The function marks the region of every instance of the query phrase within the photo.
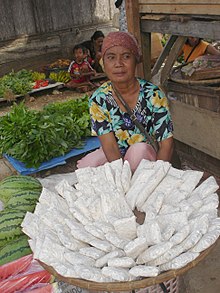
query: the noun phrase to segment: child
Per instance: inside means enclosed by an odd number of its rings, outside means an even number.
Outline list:
[[[80,45],[76,45],[73,49],[74,59],[71,63],[69,67],[68,72],[69,72],[71,77],[71,81],[66,84],[67,87],[75,89],[80,92],[85,92],[94,89],[94,85],[90,82],[90,76],[95,75],[95,71],[87,60],[87,50],[84,46]]]

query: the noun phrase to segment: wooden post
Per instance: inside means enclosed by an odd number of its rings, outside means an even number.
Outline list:
[[[146,80],[150,80],[151,78],[151,33],[143,33],[141,34],[142,40],[142,45],[143,63],[143,67],[144,77]]]
[[[156,75],[164,62],[167,56],[168,56],[171,49],[177,38],[177,36],[173,36],[172,34],[168,40],[163,49],[163,50],[157,60],[152,70],[152,76]]]
[[[128,31],[132,33],[136,38],[141,48],[142,46],[140,28],[139,9],[139,1],[137,0],[125,0],[125,4],[126,12],[127,23]],[[137,73],[136,71],[137,76],[142,77],[144,77],[143,69],[143,65],[141,62],[137,67]]]
[[[161,71],[161,84],[164,85],[168,78],[170,73],[171,69],[173,66],[178,56],[180,51],[184,44],[187,38],[188,37],[183,36],[179,36],[176,40],[173,46],[170,51],[169,55],[164,66]]]

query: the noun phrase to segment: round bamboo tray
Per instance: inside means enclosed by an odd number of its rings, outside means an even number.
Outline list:
[[[159,284],[174,278],[185,273],[190,269],[194,267],[206,257],[216,245],[217,241],[215,243],[204,251],[193,261],[188,264],[184,267],[176,270],[172,270],[162,273],[156,277],[145,278],[138,280],[127,282],[114,282],[102,283],[85,280],[84,279],[70,278],[59,275],[54,269],[54,268],[43,263],[39,261],[42,266],[50,273],[58,279],[65,282],[88,290],[107,291],[131,291],[131,290],[144,288]]]
[[[170,80],[181,84],[188,85],[215,85],[220,84],[220,78],[213,79],[201,80],[192,80],[184,78],[182,73],[181,70],[182,67],[186,65],[180,65],[176,67],[172,69],[172,70],[169,77]]]

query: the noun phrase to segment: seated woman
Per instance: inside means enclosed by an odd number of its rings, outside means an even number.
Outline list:
[[[220,55],[220,51],[218,50],[213,46],[207,42],[203,41],[201,38],[195,37],[188,37],[186,42],[183,47],[182,50],[179,55],[181,55],[183,54],[184,61],[185,63],[194,61],[196,58],[207,54],[214,55]]]
[[[95,31],[91,38],[91,40],[86,41],[80,44],[82,45],[88,49],[89,53],[89,57],[91,57],[91,64],[94,69],[97,73],[101,73],[103,72],[102,67],[99,62],[100,62],[101,56],[101,49],[104,38],[104,35],[102,31]]]
[[[71,79],[66,85],[66,87],[74,89],[81,92],[85,92],[94,89],[95,87],[90,81],[90,76],[95,75],[95,71],[94,70],[86,59],[87,55],[87,50],[84,46],[80,45],[76,45],[73,49],[74,60],[71,63],[69,67],[68,72],[70,73]]]
[[[124,32],[111,32],[105,37],[102,47],[102,55],[105,71],[109,80],[101,85],[92,95],[89,100],[89,104],[92,126],[92,134],[99,137],[101,144],[101,148],[87,155],[77,162],[77,167],[80,168],[91,166],[95,167],[121,158],[129,161],[132,171],[136,169],[141,159],[170,161],[173,151],[173,129],[171,117],[169,112],[167,99],[161,90],[153,84],[143,79],[135,77],[136,65],[140,62],[141,56],[140,49],[135,38],[130,33]],[[154,150],[147,137],[136,125],[131,118],[119,98],[120,94],[132,111],[134,116],[144,127],[150,136],[158,142],[159,148],[157,152]]]

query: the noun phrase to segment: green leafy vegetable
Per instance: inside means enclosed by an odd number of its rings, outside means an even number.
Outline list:
[[[9,89],[13,94],[18,95],[23,95],[29,92],[32,88],[33,79],[32,76],[32,72],[24,69],[22,69],[16,73],[13,71],[10,73],[5,75],[1,78],[0,79],[0,97],[4,97],[6,92],[7,93]]]
[[[0,150],[1,154],[5,153],[17,159],[26,164],[27,167],[33,167],[37,168],[43,162],[64,154],[75,147],[82,147],[83,143],[85,137],[90,135],[90,118],[88,108],[88,98],[87,96],[82,99],[72,100],[64,102],[49,104],[41,111],[29,110],[22,102],[18,105],[14,104],[10,112],[6,115],[0,118]]]

